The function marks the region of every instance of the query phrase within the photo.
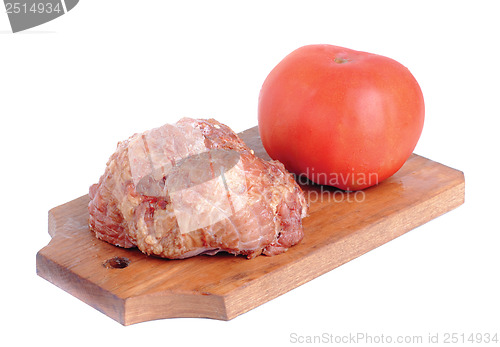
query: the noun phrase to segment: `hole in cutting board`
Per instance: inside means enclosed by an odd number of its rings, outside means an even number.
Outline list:
[[[130,264],[130,260],[128,258],[124,257],[120,257],[116,256],[118,257],[114,257],[107,260],[103,263],[103,266],[109,269],[121,269],[125,268]]]

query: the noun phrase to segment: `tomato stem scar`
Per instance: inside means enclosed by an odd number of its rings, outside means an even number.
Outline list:
[[[348,60],[343,58],[340,58],[336,57],[335,59],[334,57],[334,62],[340,64],[348,62]]]

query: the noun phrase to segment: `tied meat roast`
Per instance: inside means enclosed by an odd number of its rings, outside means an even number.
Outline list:
[[[202,254],[212,255],[220,251],[244,255],[251,259],[261,254],[272,256],[283,252],[303,239],[302,219],[307,213],[307,206],[304,194],[290,173],[277,161],[266,161],[254,155],[253,151],[227,126],[214,120],[183,118],[174,125],[169,124],[135,135],[119,143],[98,183],[90,186],[89,225],[96,237],[117,246],[128,248],[137,247],[146,254],[173,259],[180,259]]]

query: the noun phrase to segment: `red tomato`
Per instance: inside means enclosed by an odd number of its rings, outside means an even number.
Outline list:
[[[330,45],[308,45],[295,50],[283,59],[270,73],[263,84],[259,98],[258,114],[260,135],[265,149],[272,158],[281,161],[288,170],[298,175],[304,175],[315,183],[330,185],[346,190],[359,190],[377,184],[399,170],[414,150],[421,133],[424,121],[424,101],[420,87],[408,69],[396,61],[386,57]]]

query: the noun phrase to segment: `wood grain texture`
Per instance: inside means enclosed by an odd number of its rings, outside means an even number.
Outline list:
[[[199,256],[182,260],[167,260],[147,256],[135,249],[122,249],[96,239],[87,226],[89,196],[83,196],[49,211],[49,233],[52,237],[50,243],[36,254],[37,274],[124,325],[162,318],[179,317],[202,317],[229,320],[297,287],[463,204],[465,184],[463,173],[417,155],[413,154],[402,168],[391,178],[357,195],[322,186],[303,186],[310,203],[310,215],[303,220],[305,235],[303,241],[283,254],[272,257],[260,256],[252,260],[227,254],[218,254],[214,256]],[[260,157],[268,158],[261,144],[256,126],[239,135]],[[109,268],[102,264],[114,257],[128,258],[130,264],[123,268]]]

